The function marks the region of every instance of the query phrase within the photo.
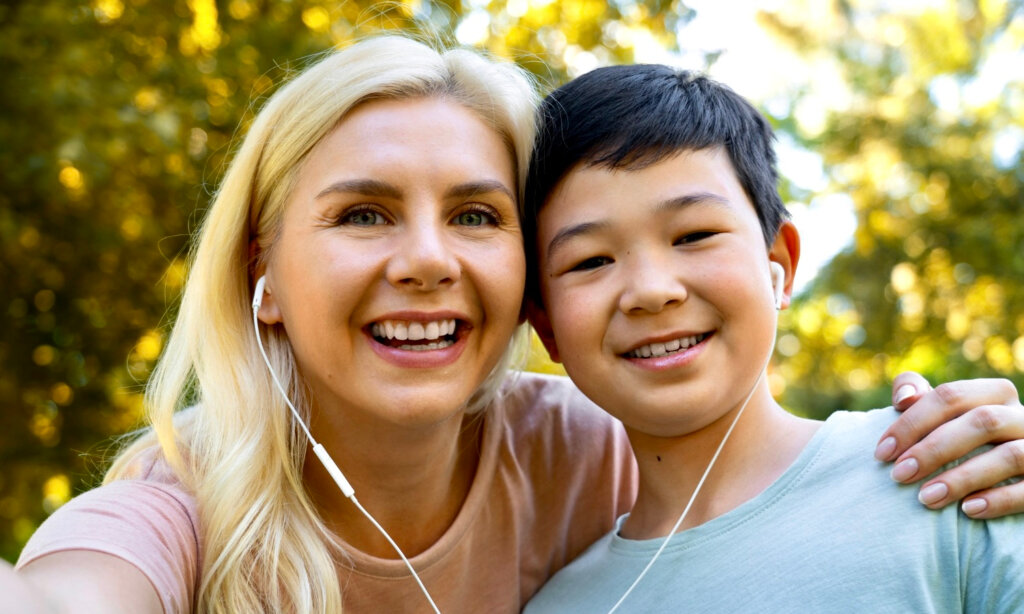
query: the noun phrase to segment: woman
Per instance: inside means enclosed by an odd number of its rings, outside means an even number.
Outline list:
[[[260,356],[259,345],[312,434],[332,455],[361,502],[408,557],[440,611],[516,611],[543,581],[604,532],[631,502],[634,474],[624,435],[562,380],[526,374],[503,383],[520,311],[525,268],[517,205],[532,135],[534,97],[529,81],[516,69],[462,50],[440,54],[407,39],[386,37],[364,41],[321,60],[275,94],[259,114],[231,166],[201,231],[177,321],[146,395],[152,427],[118,458],[101,487],[67,504],[44,525],[23,552],[18,575],[5,573],[0,581],[22,594],[20,612],[35,598],[78,611],[257,612],[429,611],[431,605],[389,542],[339,487],[327,468],[306,457],[310,445]],[[992,388],[965,384],[964,404],[929,413],[946,419],[992,399]],[[922,434],[903,424],[898,454]],[[977,433],[956,421],[949,428],[964,441]],[[917,405],[939,402],[929,393]],[[896,383],[923,383],[907,375]]]

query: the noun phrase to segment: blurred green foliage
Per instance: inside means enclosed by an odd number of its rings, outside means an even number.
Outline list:
[[[381,30],[403,28],[449,44],[458,37],[520,62],[547,88],[592,65],[633,61],[637,32],[670,50],[679,48],[678,32],[695,14],[677,0],[525,0],[396,2],[287,0],[96,0],[74,4],[40,0],[0,5],[0,208],[0,307],[8,323],[0,345],[0,556],[11,561],[39,522],[72,495],[96,483],[116,436],[141,425],[141,389],[158,355],[183,277],[189,235],[200,219],[237,140],[260,103],[288,75],[323,50]],[[916,368],[935,380],[998,374],[1024,385],[1024,318],[1020,310],[1024,269],[1024,216],[1017,215],[1023,178],[1020,148],[1001,158],[992,151],[1024,124],[1024,92],[1013,82],[993,102],[949,108],[936,106],[935,84],[965,91],[988,59],[1007,46],[1024,47],[1024,20],[1018,2],[953,3],[925,14],[896,18],[839,0],[825,14],[829,28],[807,19],[800,6],[761,16],[764,25],[803,54],[832,60],[849,88],[851,103],[811,130],[800,123],[800,105],[812,92],[790,91],[786,111],[773,115],[779,129],[823,156],[830,184],[821,192],[850,194],[860,223],[855,242],[784,316],[774,385],[788,408],[819,417],[839,407],[886,405],[889,378],[902,368]],[[788,183],[782,189],[789,199],[809,201],[818,195]],[[558,369],[537,354],[531,368]]]
[[[861,409],[889,405],[891,378],[905,370],[918,370],[934,382],[979,377],[1006,377],[1024,389],[1024,160],[1024,4],[1017,2],[932,2],[933,7],[906,14],[839,3],[827,24],[808,25],[798,14],[761,14],[762,22],[804,55],[831,58],[848,102],[811,128],[789,120],[788,132],[822,157],[829,184],[811,199],[840,193],[852,199],[859,224],[852,245],[837,256],[790,311],[784,312],[779,350],[786,356],[777,370],[786,406],[819,419],[837,408]]]

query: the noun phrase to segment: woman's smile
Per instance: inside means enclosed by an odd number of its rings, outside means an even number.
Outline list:
[[[466,346],[472,326],[464,317],[452,314],[432,315],[422,315],[405,313],[395,315],[373,323],[366,329],[371,340],[371,347],[380,358],[397,366],[408,368],[429,368],[446,366],[458,360]]]

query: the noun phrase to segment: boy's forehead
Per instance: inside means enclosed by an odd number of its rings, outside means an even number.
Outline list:
[[[659,166],[680,158],[694,157],[712,159],[719,165],[727,168],[732,177],[739,183],[738,174],[726,149],[721,145],[714,145],[710,147],[698,149],[678,149],[666,152],[658,151],[635,151],[622,162],[615,164],[603,162],[601,154],[596,154],[577,162],[567,169],[542,200],[541,210],[549,205],[559,190],[576,175],[584,175],[601,172],[628,177],[630,173],[637,173],[653,166]]]
[[[552,210],[572,205],[590,204],[589,209],[604,209],[613,210],[623,207],[633,208],[642,200],[666,201],[690,194],[705,195],[728,201],[742,199],[756,216],[756,212],[740,182],[736,171],[724,147],[718,146],[699,150],[686,149],[654,160],[644,160],[636,164],[613,168],[608,165],[591,162],[580,162],[569,169],[553,187],[545,199],[538,222],[551,217]]]

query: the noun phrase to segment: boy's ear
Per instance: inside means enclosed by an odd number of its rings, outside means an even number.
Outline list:
[[[769,251],[769,257],[771,261],[779,263],[783,268],[785,272],[784,296],[782,302],[782,308],[788,307],[791,298],[794,278],[800,256],[800,238],[796,227],[791,221],[785,221],[780,227],[775,240]]]
[[[533,300],[528,298],[524,302],[525,309],[528,320],[538,335],[553,362],[559,363],[561,362],[558,350],[546,311]]]

